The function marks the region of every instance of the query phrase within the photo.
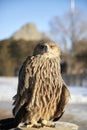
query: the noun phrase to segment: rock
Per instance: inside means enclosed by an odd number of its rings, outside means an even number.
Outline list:
[[[56,122],[55,125],[56,123],[56,127],[54,128],[48,127],[44,127],[40,128],[38,129],[41,130],[78,130],[79,127],[75,124],[70,123],[66,122]],[[24,128],[20,127],[20,128],[13,129],[16,130],[37,130],[38,128]]]
[[[13,34],[12,38],[16,40],[23,39],[27,41],[31,40],[29,41],[36,40],[48,39],[46,35],[43,33],[39,32],[35,24],[33,23],[27,23],[29,24],[25,24],[23,27],[19,28],[21,29],[19,30]]]

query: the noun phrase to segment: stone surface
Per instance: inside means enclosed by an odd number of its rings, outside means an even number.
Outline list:
[[[15,130],[38,130],[36,129],[43,130],[78,130],[79,127],[75,124],[70,123],[66,122],[56,122],[58,123],[54,123],[56,124],[55,128],[48,127],[36,128],[22,128],[22,127],[14,129]]]

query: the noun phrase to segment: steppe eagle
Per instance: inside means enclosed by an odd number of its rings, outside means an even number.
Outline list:
[[[54,121],[57,121],[63,114],[65,110],[65,108],[69,100],[70,96],[69,90],[68,90],[64,81],[62,78],[61,74],[60,61],[60,53],[61,55],[60,49],[58,46],[58,45],[51,41],[42,41],[38,43],[34,49],[33,54],[32,56],[27,57],[27,58],[22,65],[22,66],[19,72],[19,79],[17,93],[14,97],[14,105],[13,112],[14,118],[10,118],[1,120],[0,123],[0,129],[10,129],[18,126],[19,123],[27,121],[27,125],[31,127],[33,126],[37,127],[44,126],[54,126]]]

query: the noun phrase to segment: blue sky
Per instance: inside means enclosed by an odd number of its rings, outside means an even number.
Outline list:
[[[0,40],[7,38],[8,38],[15,32],[20,29],[20,27],[27,23],[31,22],[35,23],[38,29],[43,32],[48,32],[50,29],[49,25],[49,21],[55,16],[60,15],[60,16],[66,13],[70,10],[70,1],[72,0],[0,0]],[[75,4],[77,9],[81,10],[87,17],[86,11],[87,13],[87,0],[75,0]]]

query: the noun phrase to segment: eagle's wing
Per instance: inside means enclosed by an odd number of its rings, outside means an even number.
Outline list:
[[[28,87],[29,89],[29,84],[28,86],[26,79],[27,81],[26,76],[27,71],[26,68],[27,64],[29,64],[29,61],[30,63],[32,57],[30,55],[29,58],[28,56],[21,67],[20,71],[19,72],[18,86],[17,93],[13,98],[14,102],[13,103],[14,107],[13,110],[13,114],[16,115],[16,114],[21,107],[22,106],[23,106],[26,101],[26,92]]]
[[[70,96],[70,93],[66,86],[65,82],[62,80],[62,88],[60,89],[62,89],[59,102],[58,101],[57,107],[57,111],[55,113],[53,121],[56,121],[60,119],[64,112],[67,104],[69,100]]]

